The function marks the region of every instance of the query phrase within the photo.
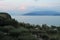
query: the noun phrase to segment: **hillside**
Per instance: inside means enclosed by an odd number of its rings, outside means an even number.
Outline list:
[[[11,17],[8,13],[2,12],[0,12],[0,17],[2,17],[6,19],[11,19]]]
[[[1,16],[0,18],[0,40],[60,40],[60,26],[54,26],[54,25],[48,26],[47,24],[43,24],[40,26],[40,25],[32,25],[28,23],[19,22],[16,20],[11,18],[11,19],[6,19],[5,18]],[[9,14],[8,14],[9,15]],[[10,18],[10,17],[9,18]]]

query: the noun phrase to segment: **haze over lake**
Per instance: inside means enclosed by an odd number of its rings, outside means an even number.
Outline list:
[[[33,24],[39,24],[39,25],[43,24],[54,25],[58,25],[59,27],[60,23],[60,16],[11,16],[20,22],[23,22]]]

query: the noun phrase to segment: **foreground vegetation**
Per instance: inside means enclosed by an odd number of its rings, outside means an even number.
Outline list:
[[[0,17],[0,40],[60,40],[60,26],[52,26],[54,25],[48,26],[47,24],[37,25],[32,25],[28,23],[20,22],[17,21],[17,20],[10,18],[11,19],[6,19],[2,17]]]

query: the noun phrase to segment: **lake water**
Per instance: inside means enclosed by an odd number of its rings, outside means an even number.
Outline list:
[[[59,27],[60,23],[60,16],[11,16],[20,22],[23,22],[33,24],[43,24],[54,25],[58,25]]]

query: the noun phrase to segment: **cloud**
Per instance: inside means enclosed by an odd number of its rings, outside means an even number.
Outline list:
[[[29,9],[29,7],[34,7],[47,8],[55,8],[55,6],[57,10],[58,6],[60,9],[60,3],[58,2],[48,2],[50,3],[46,2],[41,2],[37,1],[39,2],[34,2],[31,0],[6,0],[1,2],[0,0],[0,9],[5,11],[10,10],[14,10],[25,11]]]
[[[42,3],[34,5],[37,6],[44,8],[46,8],[49,7],[47,8],[54,7],[60,6],[60,3]]]
[[[13,4],[15,3],[7,2],[0,2],[0,10],[4,10],[5,11],[9,10],[13,10],[17,8],[17,5]]]
[[[0,0],[0,1],[4,1],[5,0]]]

